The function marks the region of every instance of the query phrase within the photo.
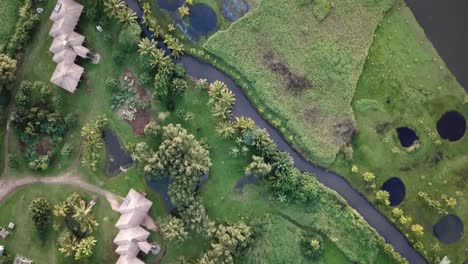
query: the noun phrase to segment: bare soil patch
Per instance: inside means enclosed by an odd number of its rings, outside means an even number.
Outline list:
[[[300,92],[309,87],[312,87],[312,82],[305,77],[306,76],[299,75],[293,72],[286,64],[276,57],[272,51],[268,51],[263,57],[267,66],[271,71],[280,75],[283,79],[288,89],[295,92]]]
[[[42,155],[47,155],[50,151],[52,147],[52,145],[49,139],[47,138],[45,138],[41,140],[37,146],[37,148],[36,148],[39,155],[44,156]]]
[[[149,110],[138,109],[133,120],[126,120],[132,127],[134,134],[139,136],[144,135],[144,127],[150,122],[151,118],[151,114]],[[140,100],[143,100],[149,102],[151,101],[151,97],[145,89],[140,85],[136,75],[132,71],[128,70],[124,73],[124,78],[127,78],[131,80],[131,87],[135,89],[138,93]]]

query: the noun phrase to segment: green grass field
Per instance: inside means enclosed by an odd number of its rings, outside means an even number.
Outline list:
[[[19,10],[24,2],[23,0],[6,0],[0,2],[0,17],[2,18],[2,22],[0,25],[0,48],[7,45],[9,40],[11,37],[15,28],[16,23],[19,18]]]
[[[468,245],[466,235],[458,242],[445,247],[432,236],[432,226],[442,217],[422,202],[417,195],[419,191],[426,191],[432,198],[441,201],[442,194],[457,198],[459,204],[449,212],[458,215],[466,225],[468,221],[467,185],[468,165],[468,139],[466,135],[460,141],[452,142],[442,140],[437,133],[436,124],[439,118],[447,111],[456,110],[468,117],[468,105],[463,104],[465,92],[452,75],[429,41],[406,5],[401,2],[385,17],[378,29],[353,100],[353,107],[359,131],[353,140],[354,158],[351,162],[346,162],[342,157],[331,167],[342,174],[372,200],[374,196],[365,191],[363,177],[350,171],[352,164],[356,164],[361,172],[370,171],[375,172],[378,188],[387,178],[399,176],[406,186],[406,197],[401,207],[414,221],[424,226],[425,234],[422,240],[427,251],[442,256],[447,255],[455,264],[465,261]],[[421,147],[413,152],[407,152],[400,145],[395,129],[402,126],[407,126],[415,130],[420,138]],[[435,245],[439,245],[442,251],[436,252],[431,248]],[[465,194],[457,197],[456,191]],[[408,229],[404,227],[403,232],[408,233]]]
[[[116,261],[116,254],[112,253],[114,249],[112,241],[118,230],[113,227],[118,218],[118,214],[111,209],[106,199],[102,197],[93,196],[70,187],[62,186],[48,186],[41,184],[36,184],[21,189],[9,197],[0,204],[0,226],[6,227],[10,221],[14,222],[16,226],[13,232],[4,240],[0,241],[5,247],[8,254],[14,257],[17,254],[22,255],[31,259],[36,263],[74,263],[72,257],[64,258],[58,250],[56,244],[58,233],[51,228],[47,233],[47,240],[43,245],[28,213],[28,207],[31,201],[39,195],[48,199],[52,206],[64,200],[67,196],[73,192],[77,192],[88,200],[93,198],[97,203],[93,210],[99,225],[99,229],[94,233],[97,243],[93,254],[86,263],[108,263]]]
[[[328,165],[335,160],[336,155],[348,140],[349,133],[354,128],[354,118],[350,104],[376,27],[382,18],[384,13],[391,5],[393,1],[333,1],[334,5],[328,17],[321,22],[312,15],[316,3],[301,5],[296,1],[275,0],[261,2],[258,8],[230,26],[227,30],[218,32],[210,38],[204,46],[209,52],[215,55],[214,63],[225,63],[236,68],[246,79],[249,87],[244,87],[259,109],[293,142],[315,162],[324,165]]]

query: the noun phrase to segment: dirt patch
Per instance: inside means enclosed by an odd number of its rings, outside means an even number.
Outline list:
[[[296,92],[300,92],[309,87],[312,87],[312,82],[305,77],[306,76],[299,75],[291,71],[291,70],[285,63],[278,59],[272,51],[270,51],[264,54],[263,58],[266,64],[271,71],[280,75],[286,83],[287,88],[292,91]]]
[[[45,138],[41,140],[37,146],[36,149],[39,155],[43,156],[48,154],[50,151],[52,147],[52,145],[49,139],[47,138]]]
[[[352,137],[357,130],[355,125],[353,121],[350,119],[345,119],[341,121],[340,121],[335,125],[334,130],[335,139],[337,143],[341,146],[345,146],[351,142]]]
[[[138,109],[133,120],[126,120],[132,127],[134,134],[139,136],[144,135],[144,127],[150,122],[151,118],[151,114],[149,110]],[[124,79],[126,78],[131,80],[130,83],[132,88],[136,90],[141,100],[148,102],[151,102],[151,97],[145,89],[140,85],[136,75],[132,71],[128,70],[124,74]]]

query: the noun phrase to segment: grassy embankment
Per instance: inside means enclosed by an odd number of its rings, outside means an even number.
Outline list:
[[[260,111],[287,136],[288,140],[294,143],[302,151],[315,162],[324,165],[332,163],[340,149],[345,145],[354,126],[354,118],[351,106],[351,100],[369,48],[375,28],[382,18],[384,13],[391,5],[393,1],[334,1],[334,5],[326,18],[321,21],[312,15],[316,6],[315,2],[300,6],[298,1],[273,0],[260,2],[260,6],[235,23],[225,31],[221,31],[210,37],[204,46],[215,58],[208,56],[210,62],[230,72],[235,79],[245,78],[241,84]],[[236,67],[230,71],[225,64]]]
[[[451,142],[441,139],[437,132],[436,125],[439,118],[447,111],[456,110],[468,118],[468,105],[463,103],[467,94],[452,75],[427,38],[407,6],[401,2],[385,17],[377,31],[353,100],[353,106],[359,130],[353,141],[354,159],[349,163],[341,156],[331,168],[346,176],[349,181],[373,201],[373,195],[366,191],[362,177],[350,171],[352,164],[356,164],[361,172],[370,171],[375,172],[377,187],[389,178],[397,176],[403,181],[406,187],[406,198],[400,206],[415,222],[423,225],[425,230],[424,237],[417,240],[422,240],[426,249],[442,257],[446,254],[455,264],[465,261],[468,248],[466,228],[464,238],[456,243],[446,246],[438,242],[432,233],[432,226],[442,217],[424,204],[418,196],[418,192],[425,191],[433,198],[442,202],[440,195],[445,194],[458,200],[457,206],[448,211],[459,216],[466,225],[468,221],[467,185],[468,165],[468,135],[456,142]],[[420,148],[411,153],[401,147],[395,129],[404,126],[414,129],[420,138]],[[441,252],[435,252],[432,246],[441,246]],[[403,228],[404,233],[410,233],[407,228]],[[461,196],[456,196],[457,192],[465,193]],[[389,209],[382,209],[389,215]]]

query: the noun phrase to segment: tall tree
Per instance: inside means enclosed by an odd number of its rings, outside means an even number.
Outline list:
[[[147,38],[142,38],[144,39],[141,39],[138,45],[138,51],[140,54],[141,55],[151,55],[156,52],[156,44],[154,40],[151,40]]]
[[[81,240],[78,244],[75,249],[75,260],[79,260],[87,258],[92,255],[94,246],[95,246],[97,241],[92,235]]]
[[[28,208],[32,218],[37,230],[40,232],[44,232],[47,227],[50,223],[52,214],[52,210],[50,204],[46,198],[42,197],[38,197],[33,200],[30,204]]]
[[[106,13],[110,16],[116,18],[118,17],[121,10],[125,8],[125,5],[123,1],[121,0],[105,0],[104,5]]]
[[[12,59],[5,54],[0,53],[0,83],[4,83],[10,81],[14,78],[17,64],[16,60]]]
[[[136,23],[137,17],[137,15],[130,9],[126,7],[119,9],[117,16],[117,18],[121,24],[125,26],[130,25],[133,23]]]

